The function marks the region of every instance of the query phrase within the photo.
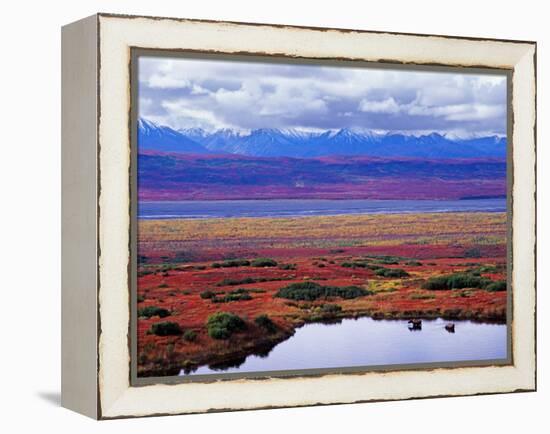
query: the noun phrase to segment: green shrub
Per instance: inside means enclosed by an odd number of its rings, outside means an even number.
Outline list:
[[[158,336],[181,335],[183,332],[181,328],[178,323],[172,322],[161,322],[152,325],[150,331],[154,334]]]
[[[251,300],[252,296],[247,292],[248,293],[238,294],[229,294],[224,297],[224,302],[240,301]]]
[[[372,260],[376,260],[378,263],[391,265],[392,264],[397,264],[402,260],[407,259],[399,256],[387,255],[369,255],[365,257]]]
[[[208,333],[210,337],[214,339],[221,340],[228,339],[231,335],[231,333],[225,329],[214,327],[212,327],[208,329]]]
[[[390,259],[383,258],[385,259],[378,259],[372,262],[376,264],[391,265],[396,265],[400,263],[396,260]]]
[[[365,261],[353,261],[351,262],[344,262],[340,265],[343,267],[348,268],[367,268],[369,267],[369,263]]]
[[[447,284],[447,280],[448,276],[433,276],[435,277],[430,277],[427,282],[424,283],[423,288],[430,290],[445,290],[449,289]]]
[[[483,265],[476,268],[473,268],[467,271],[471,273],[487,273],[491,274],[500,272],[503,269],[498,266],[487,265]]]
[[[279,268],[283,270],[296,270],[296,264],[283,264],[279,265]]]
[[[376,263],[371,263],[367,261],[363,260],[358,260],[350,262],[345,262],[341,263],[341,266],[347,268],[366,268],[375,271],[383,268],[385,268],[380,265]]]
[[[278,265],[278,263],[274,260],[270,258],[257,258],[253,260],[252,260],[250,264],[251,266],[256,267],[274,267]]]
[[[256,279],[249,277],[245,277],[247,278],[238,279],[234,279],[228,278],[221,281],[217,283],[217,286],[231,286],[244,284],[255,283],[258,281]]]
[[[299,300],[314,300],[322,296],[324,291],[322,286],[317,283],[309,281],[303,282],[293,283],[284,287],[279,289],[275,295],[276,297]]]
[[[230,278],[224,279],[217,283],[216,286],[233,286],[247,284],[255,283],[259,283],[271,281],[278,281],[289,280],[289,277],[256,277],[258,278],[250,277],[239,279],[232,279]]]
[[[211,299],[216,296],[216,293],[210,290],[205,290],[200,293],[200,297],[203,299]]]
[[[265,314],[261,314],[255,318],[254,322],[259,326],[266,330],[268,333],[272,333],[276,331],[276,326],[274,322]]]
[[[374,273],[378,276],[393,278],[399,278],[408,277],[409,275],[405,270],[396,268],[378,268]]]
[[[246,329],[246,324],[244,320],[235,314],[227,312],[219,312],[209,316],[206,324],[208,333],[209,336],[214,339],[227,339],[234,333]]]
[[[212,266],[214,268],[229,268],[233,267],[250,266],[250,261],[245,259],[230,259],[224,261],[220,263],[213,263]]]
[[[501,281],[496,281],[489,284],[485,287],[485,290],[491,292],[495,292],[506,291],[507,289],[507,285],[506,281],[500,280]]]
[[[421,262],[412,260],[412,261],[405,262],[405,265],[412,266],[422,266],[422,263]]]
[[[468,288],[484,288],[491,283],[490,279],[471,274],[463,273],[457,273],[445,276],[438,276],[429,278],[428,281],[424,283],[423,288],[430,290],[446,290]]]
[[[154,316],[159,316],[161,319],[170,315],[170,311],[167,310],[167,309],[155,306],[149,306],[142,308],[138,309],[138,317],[145,317],[150,318]]]
[[[369,291],[357,286],[352,285],[352,286],[337,287],[335,286],[323,286],[326,292],[326,296],[336,296],[345,299],[352,299],[373,294],[373,292]]]
[[[350,299],[373,294],[372,292],[357,286],[347,286],[343,287],[331,286],[323,286],[317,283],[309,281],[294,283],[279,289],[275,296],[277,297],[298,300],[305,300],[312,301],[322,297],[338,297],[346,299]]]
[[[328,303],[320,306],[320,310],[324,313],[329,314],[336,314],[342,311],[342,307],[340,305],[336,304],[328,304]]]
[[[470,275],[468,274],[458,273],[452,275],[448,277],[448,285],[450,289],[475,288],[482,288],[488,284],[491,280],[477,276]]]
[[[229,293],[222,297],[215,296],[210,299],[214,303],[221,303],[239,301],[247,300],[251,300],[252,298],[248,290],[242,288],[234,290],[229,292]]]
[[[227,260],[222,263],[222,267],[233,267],[250,266],[250,261],[245,259],[230,259],[232,260]]]
[[[189,342],[191,342],[195,341],[197,337],[197,333],[195,331],[188,329],[183,334],[183,339]]]

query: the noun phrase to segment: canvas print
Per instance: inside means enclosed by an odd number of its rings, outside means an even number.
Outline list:
[[[252,58],[170,56],[164,55],[139,55],[133,104],[138,108],[133,127],[136,133],[137,213],[136,363],[138,377],[300,372],[352,368],[381,368],[496,363],[509,357],[507,259],[508,244],[507,193],[507,76],[494,71],[406,69],[344,63],[321,64]]]

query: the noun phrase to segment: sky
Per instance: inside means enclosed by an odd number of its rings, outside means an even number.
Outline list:
[[[227,128],[244,132],[259,128],[298,129],[308,131],[321,131],[344,128],[367,129],[383,132],[403,132],[414,134],[438,133],[465,137],[481,135],[506,135],[506,77],[502,75],[486,75],[376,68],[295,64],[141,56],[139,60],[138,108],[139,116],[174,129],[200,128],[210,131]]]

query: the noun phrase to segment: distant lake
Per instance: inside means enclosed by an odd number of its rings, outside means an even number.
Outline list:
[[[485,199],[451,200],[308,200],[287,199],[267,200],[230,200],[208,201],[139,201],[138,208],[138,219],[189,219],[243,217],[294,217],[360,214],[420,213],[447,212],[506,212],[506,198],[492,198]]]
[[[200,367],[190,375],[221,373],[252,372],[303,369],[426,363],[493,360],[507,359],[507,326],[502,324],[477,323],[469,321],[452,321],[455,325],[455,333],[448,333],[444,327],[448,322],[441,319],[422,321],[422,330],[409,330],[407,320],[377,320],[367,317],[356,319],[346,319],[337,324],[312,323],[299,328],[293,336],[274,347],[266,356],[250,355],[238,366],[215,369],[207,366]],[[179,375],[186,375],[182,369]]]

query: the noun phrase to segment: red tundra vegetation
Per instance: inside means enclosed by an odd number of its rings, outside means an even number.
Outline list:
[[[506,271],[506,215],[502,213],[444,213],[436,214],[366,215],[289,218],[243,218],[199,220],[144,220],[139,222],[139,246],[137,308],[138,376],[177,375],[181,370],[192,371],[201,365],[220,366],[229,365],[251,354],[266,353],[278,343],[292,336],[296,329],[307,322],[328,321],[365,316],[380,319],[445,318],[505,323],[507,310]]]

